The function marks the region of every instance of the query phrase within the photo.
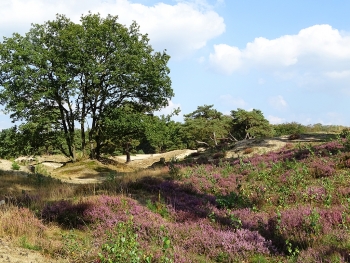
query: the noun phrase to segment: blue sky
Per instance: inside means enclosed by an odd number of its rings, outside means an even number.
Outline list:
[[[141,32],[149,34],[151,44],[157,52],[166,49],[171,58],[169,65],[171,72],[172,85],[175,95],[163,113],[168,113],[173,108],[180,107],[183,114],[192,112],[199,106],[212,103],[216,109],[226,114],[238,108],[249,110],[258,108],[271,123],[279,123],[295,121],[306,125],[318,123],[350,126],[350,17],[347,13],[350,9],[350,1],[300,0],[240,0],[191,0],[183,1],[165,0],[161,1],[147,0],[60,0],[53,1],[40,0],[0,0],[0,36],[11,36],[14,31],[23,34],[29,30],[31,23],[40,23],[54,19],[56,13],[65,14],[77,23],[81,14],[86,14],[89,10],[94,13],[118,15],[120,23],[127,25],[134,19],[140,26]],[[0,129],[12,126],[8,116],[0,115]],[[183,119],[179,115],[176,120]]]

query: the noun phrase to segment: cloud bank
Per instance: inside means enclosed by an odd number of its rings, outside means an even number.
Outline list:
[[[214,52],[210,54],[209,59],[212,68],[221,73],[228,75],[238,71],[247,71],[256,69],[260,71],[268,72],[281,79],[298,79],[300,85],[311,83],[320,76],[326,79],[339,79],[350,78],[350,35],[333,28],[330,25],[324,24],[322,25],[316,25],[300,30],[298,34],[294,35],[285,35],[275,39],[267,39],[263,37],[255,38],[253,42],[249,42],[243,49],[225,44],[214,45]]]
[[[81,1],[63,0],[52,1],[42,0],[2,0],[0,3],[0,36],[9,36],[14,32],[18,32],[22,34],[28,31],[31,23],[42,23],[48,20],[54,20],[57,13],[64,14],[77,23],[81,15],[86,14],[90,11],[93,13],[99,12],[102,16],[109,14],[114,15],[118,15],[120,23],[128,25],[134,20],[140,25],[140,29],[142,33],[148,33],[153,47],[159,51],[167,49],[169,54],[177,58],[182,58],[205,46],[208,40],[212,39],[222,34],[225,30],[225,26],[223,18],[216,13],[205,1],[193,1],[179,2],[173,5],[158,3],[153,6],[149,6],[132,2],[128,0],[85,0],[83,5]]]

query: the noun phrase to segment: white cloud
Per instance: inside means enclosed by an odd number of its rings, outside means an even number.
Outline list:
[[[288,105],[286,101],[284,100],[283,96],[279,95],[278,96],[272,97],[269,99],[269,104],[274,108],[280,110],[282,110],[288,107]]]
[[[241,56],[242,58],[242,52],[236,47],[232,47],[228,45],[224,44],[219,44],[221,45],[214,45],[214,54],[209,54],[209,59],[213,67],[222,72],[225,74],[229,75],[240,68],[242,65]]]
[[[225,74],[232,74],[233,72],[243,68],[250,69],[256,68],[260,70],[283,73],[291,73],[288,71],[304,72],[337,70],[338,71],[349,70],[350,60],[350,36],[342,33],[328,25],[316,25],[303,29],[296,35],[287,35],[271,40],[261,37],[256,38],[253,42],[248,43],[244,49],[240,49],[234,46],[229,46],[225,44],[214,45],[214,51],[209,57],[213,68]]]
[[[169,54],[178,58],[183,57],[205,46],[207,41],[220,35],[225,31],[225,26],[223,18],[210,8],[206,1],[193,1],[179,2],[173,5],[158,3],[153,6],[147,6],[142,4],[134,3],[128,0],[85,0],[83,5],[80,1],[62,0],[57,1],[37,0],[1,0],[0,7],[0,35],[10,36],[12,32],[24,33],[29,30],[30,23],[42,23],[45,21],[55,19],[55,13],[64,14],[76,22],[78,22],[81,14],[87,14],[89,10],[93,13],[99,13],[104,16],[108,14],[118,15],[120,23],[128,25],[134,20],[140,25],[140,29],[142,33],[148,33],[152,44],[155,50],[160,50],[167,49]]]
[[[272,124],[280,124],[285,122],[285,119],[283,118],[278,117],[270,115],[267,117],[267,120]]]

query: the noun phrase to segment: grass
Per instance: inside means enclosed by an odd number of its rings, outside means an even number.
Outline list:
[[[5,173],[1,174],[0,199],[5,199],[7,204],[0,207],[0,237],[7,237],[20,246],[45,253],[55,258],[63,258],[71,262],[117,262],[122,259],[132,262],[324,262],[349,262],[350,244],[350,169],[350,155],[348,151],[348,139],[329,142],[288,144],[280,151],[231,160],[220,160],[216,164],[174,163],[169,167],[128,172],[112,170],[111,166],[103,166],[93,161],[85,161],[81,164],[69,164],[60,171],[71,176],[76,172],[80,174],[92,170],[106,172],[105,180],[98,184],[76,185],[61,182],[53,178],[37,175],[18,177]],[[176,171],[175,177],[171,171]]]

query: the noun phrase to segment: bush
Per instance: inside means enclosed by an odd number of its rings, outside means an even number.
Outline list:
[[[285,135],[298,134],[305,133],[306,129],[306,127],[296,122],[292,122],[290,123],[286,123],[275,125],[274,126],[275,136],[281,136]]]
[[[340,136],[341,138],[345,138],[349,137],[350,133],[350,128],[345,128],[341,131]]]
[[[20,170],[20,167],[18,163],[14,161],[12,164],[12,170]]]
[[[122,222],[118,223],[113,232],[109,233],[108,237],[108,241],[102,246],[102,253],[99,253],[100,263],[118,262],[126,262],[134,263],[141,262],[142,253],[139,248],[140,246],[138,242],[138,236],[133,229],[133,223],[130,219],[129,222]]]

